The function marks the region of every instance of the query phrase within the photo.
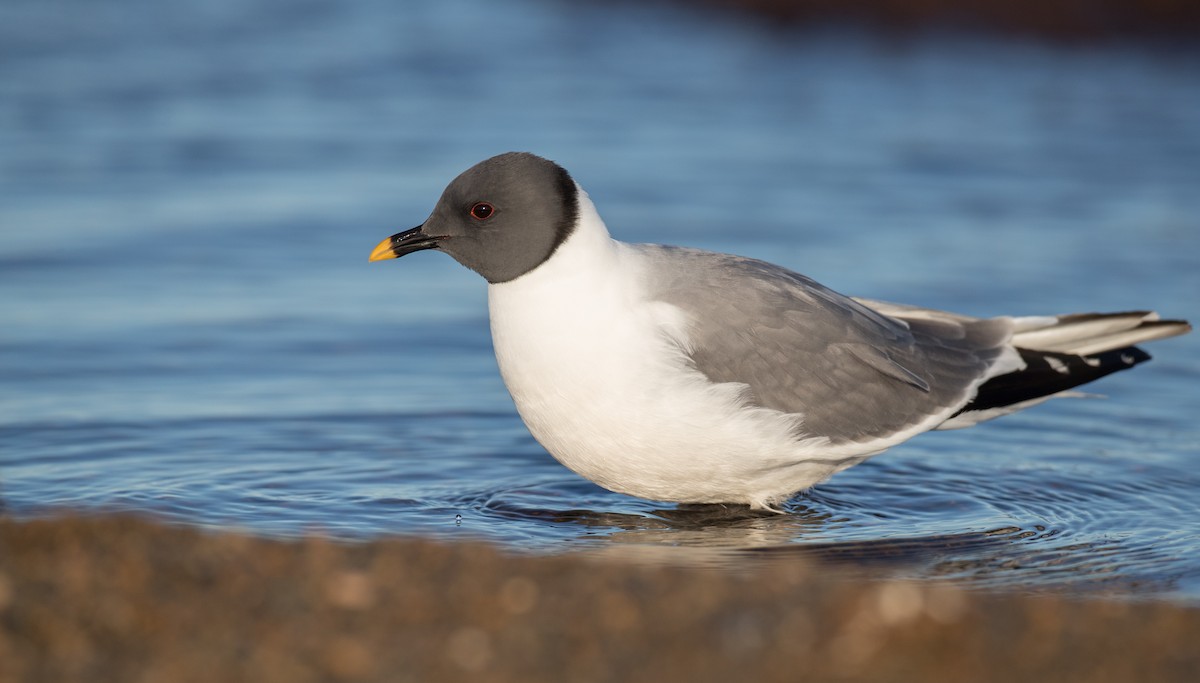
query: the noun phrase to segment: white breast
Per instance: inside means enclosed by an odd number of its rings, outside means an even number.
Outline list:
[[[645,261],[636,247],[613,241],[591,203],[580,190],[580,225],[547,263],[513,281],[489,286],[489,304],[494,345],[500,371],[520,414],[537,440],[566,467],[609,489],[655,500],[702,502],[743,502],[761,506],[816,483],[864,458],[837,454],[818,456],[822,439],[795,440],[796,417],[766,409],[746,407],[740,397],[744,384],[713,384],[686,363],[687,318],[677,307],[648,299],[643,288]]]

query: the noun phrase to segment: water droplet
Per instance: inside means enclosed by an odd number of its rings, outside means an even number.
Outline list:
[[[456,526],[461,526],[462,520],[462,515],[460,514],[456,514],[455,518],[455,522]]]

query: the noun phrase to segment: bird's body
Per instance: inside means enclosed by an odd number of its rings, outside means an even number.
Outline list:
[[[1149,358],[1132,344],[1188,331],[1186,322],[1158,320],[1153,313],[978,319],[938,311],[848,298],[787,269],[752,259],[676,247],[628,244],[613,240],[588,197],[559,167],[531,155],[509,154],[483,162],[452,182],[427,224],[381,242],[372,258],[384,258],[426,248],[441,248],[488,279],[492,335],[500,371],[521,416],[537,440],[565,466],[608,489],[655,500],[710,503],[728,502],[768,508],[842,470],[926,430],[966,426],[1032,405],[1083,383]]]
[[[746,405],[742,385],[711,382],[692,365],[688,353],[690,313],[657,297],[651,288],[653,251],[613,241],[592,211],[584,210],[580,227],[544,266],[514,281],[488,285],[493,341],[500,370],[520,414],[538,441],[568,468],[609,489],[649,499],[698,502],[764,502],[811,485],[853,462],[794,438],[795,419],[777,411]]]

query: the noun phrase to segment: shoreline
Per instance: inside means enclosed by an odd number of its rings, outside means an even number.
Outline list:
[[[775,562],[735,572],[570,555],[530,556],[507,554],[485,543],[394,538],[346,543],[316,536],[294,541],[267,540],[235,532],[197,530],[128,515],[17,520],[0,517],[0,681],[449,681],[831,680],[924,681],[939,675],[951,680],[1187,681],[1200,669],[1200,608],[1155,602],[975,592],[929,582],[835,579],[810,560]]]

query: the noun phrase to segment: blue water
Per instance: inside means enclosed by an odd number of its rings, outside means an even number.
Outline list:
[[[732,15],[552,1],[425,3],[222,0],[188,3],[5,0],[0,18],[0,505],[19,518],[70,510],[147,512],[184,524],[286,537],[316,532],[354,540],[389,534],[488,539],[517,552],[587,552],[732,568],[792,555],[819,556],[847,574],[869,566],[898,575],[999,589],[1096,591],[1190,602],[1200,601],[1200,334],[1153,344],[1154,362],[1093,385],[1109,399],[1058,401],[975,429],[925,435],[797,497],[784,517],[658,504],[603,491],[560,467],[530,437],[513,410],[491,357],[483,283],[434,252],[369,266],[365,257],[378,239],[423,221],[447,180],[479,159],[516,148],[558,159],[589,190],[616,237],[738,252],[790,266],[848,293],[985,315],[1155,308],[1172,317],[1200,317],[1200,50],[1138,45],[1055,46],[941,34],[881,37],[834,29],[779,30]]]

